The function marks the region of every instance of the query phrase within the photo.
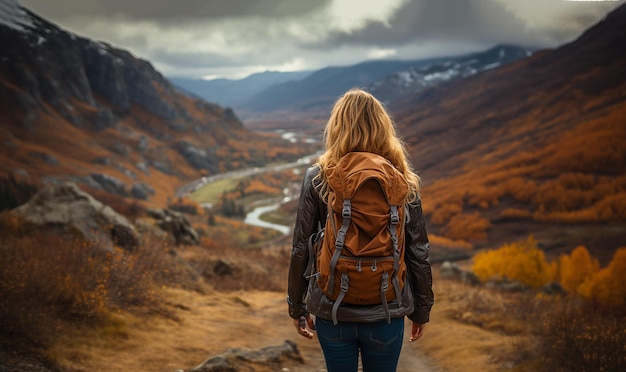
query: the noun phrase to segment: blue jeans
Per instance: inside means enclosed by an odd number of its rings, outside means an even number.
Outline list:
[[[404,334],[404,318],[393,318],[389,324],[386,320],[379,322],[370,323],[354,322],[341,322],[336,325],[331,321],[317,318],[315,324],[320,344],[323,351],[328,372],[356,372],[358,368],[358,357],[360,352],[364,372],[385,372],[396,371]]]

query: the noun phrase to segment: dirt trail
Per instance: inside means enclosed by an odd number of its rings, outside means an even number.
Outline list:
[[[94,334],[82,334],[62,341],[50,352],[58,358],[65,370],[78,371],[114,371],[127,370],[172,372],[181,369],[187,370],[198,365],[207,358],[220,354],[230,348],[241,348],[258,349],[271,345],[279,345],[288,339],[297,343],[306,364],[286,365],[284,371],[299,372],[326,371],[318,340],[308,340],[297,335],[287,314],[284,294],[276,292],[236,292],[204,295],[180,290],[167,289],[167,293],[176,314],[180,318],[179,322],[162,318],[139,318],[120,314],[112,325]],[[429,372],[436,371],[420,354],[419,342],[411,343],[404,343],[398,372],[419,371]]]

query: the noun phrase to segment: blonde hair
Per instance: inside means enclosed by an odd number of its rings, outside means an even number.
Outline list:
[[[381,156],[389,160],[405,177],[409,185],[409,190],[406,201],[411,202],[419,198],[420,184],[420,179],[414,172],[408,160],[408,155],[403,141],[398,137],[392,120],[380,101],[368,92],[357,88],[352,88],[336,101],[324,131],[323,137],[326,150],[317,163],[321,171],[316,178],[320,182],[315,182],[320,197],[326,202],[328,196],[327,171],[330,166],[336,164],[342,156],[354,151],[370,152]]]

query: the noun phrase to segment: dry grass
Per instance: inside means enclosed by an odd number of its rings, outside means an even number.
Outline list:
[[[420,341],[421,350],[444,371],[500,371],[505,370],[520,371],[617,371],[626,369],[626,334],[623,326],[626,320],[624,309],[610,309],[591,304],[575,298],[540,295],[535,292],[512,293],[468,285],[435,277],[435,287],[436,301],[426,335]]]
[[[4,214],[0,222],[2,235],[0,247],[0,334],[3,340],[11,340],[15,349],[27,349],[33,346],[50,344],[56,337],[59,329],[98,323],[107,320],[112,311],[132,311],[142,313],[168,315],[160,306],[161,300],[154,289],[157,284],[166,282],[171,285],[179,285],[190,280],[189,275],[173,262],[167,248],[147,239],[135,250],[130,252],[119,249],[109,252],[99,248],[97,243],[83,241],[67,236],[59,236],[57,232],[35,229],[17,221],[14,217]]]
[[[434,281],[434,289],[436,300],[425,336],[419,340],[419,348],[444,371],[502,371],[512,364],[508,356],[515,350],[516,344],[525,333],[523,324],[511,318],[509,312],[516,302],[501,293],[439,278],[436,274]]]

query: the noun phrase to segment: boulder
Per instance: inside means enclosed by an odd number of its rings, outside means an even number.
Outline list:
[[[53,228],[77,234],[82,238],[92,242],[98,247],[106,251],[112,251],[115,245],[130,251],[136,248],[139,244],[139,237],[134,227],[124,216],[119,214],[108,206],[104,205],[85,192],[79,189],[77,185],[73,183],[64,184],[45,187],[36,194],[26,203],[14,209],[13,212],[29,223],[46,228]]]
[[[132,186],[131,191],[131,195],[135,198],[139,199],[146,200],[151,196],[155,194],[155,190],[150,186],[143,183],[137,183]]]
[[[120,180],[115,177],[111,176],[107,174],[92,174],[91,178],[95,181],[105,190],[111,193],[120,195],[127,196],[126,185]]]
[[[480,280],[473,272],[461,269],[462,268],[458,265],[449,261],[445,261],[441,264],[440,271],[442,277],[460,281],[464,283],[472,285],[476,285],[480,284]]]
[[[224,353],[210,358],[206,360],[198,366],[187,371],[190,372],[200,372],[255,371],[260,367],[275,367],[278,371],[284,362],[293,361],[299,363],[303,363],[304,361],[295,342],[287,340],[282,345],[268,346],[258,350],[254,350],[239,348],[229,349]]]
[[[191,245],[199,243],[199,235],[186,218],[182,214],[169,209],[148,209],[148,215],[156,220],[156,224],[159,228],[173,236],[177,244],[182,244]]]

